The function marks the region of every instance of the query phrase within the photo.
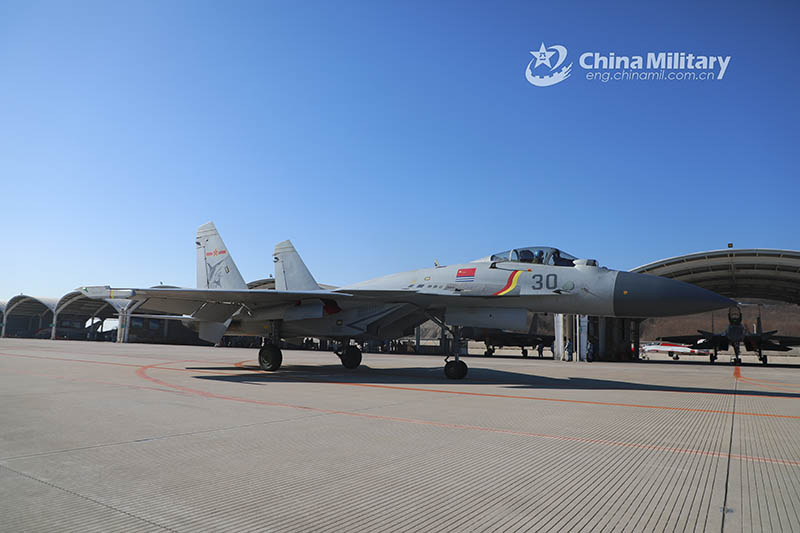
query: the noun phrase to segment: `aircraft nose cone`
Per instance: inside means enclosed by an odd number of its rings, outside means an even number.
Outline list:
[[[614,294],[614,315],[620,317],[655,317],[693,314],[737,305],[733,300],[713,292],[688,283],[652,275],[626,272],[619,272],[615,283]]]

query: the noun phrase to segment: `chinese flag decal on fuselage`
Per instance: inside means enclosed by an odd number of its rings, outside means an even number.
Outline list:
[[[474,281],[475,277],[476,268],[462,268],[458,270],[456,276],[456,282],[470,282]]]

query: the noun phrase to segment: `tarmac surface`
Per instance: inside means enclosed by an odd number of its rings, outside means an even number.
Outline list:
[[[255,368],[256,350],[153,345],[0,339],[0,531],[314,531],[520,531],[800,531],[800,366],[736,366],[687,362],[575,363],[515,357],[466,359],[471,371],[463,382],[444,379],[439,356],[366,354],[360,369],[347,372],[332,353],[284,350],[284,368],[270,375]]]

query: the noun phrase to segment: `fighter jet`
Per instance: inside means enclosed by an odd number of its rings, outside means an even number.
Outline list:
[[[341,363],[350,370],[360,366],[362,353],[351,341],[394,339],[411,334],[414,328],[429,319],[448,329],[458,338],[458,326],[526,331],[534,312],[549,312],[618,317],[652,317],[690,314],[727,307],[734,302],[713,292],[686,283],[655,276],[611,270],[597,265],[595,260],[578,259],[555,248],[535,247],[511,249],[468,263],[434,267],[398,273],[334,289],[322,289],[288,239],[274,246],[275,290],[249,290],[212,222],[199,227],[196,239],[198,289],[82,287],[83,292],[93,298],[129,298],[142,309],[175,314],[195,324],[202,339],[217,343],[223,334],[259,335],[266,340],[258,355],[262,370],[277,371],[283,362],[279,345],[281,338],[310,337],[333,339],[342,342]],[[451,379],[463,379],[469,370],[457,353],[445,358],[444,374]]]
[[[470,339],[484,342],[485,346],[484,355],[488,357],[494,355],[496,349],[508,346],[520,347],[521,351],[522,357],[528,357],[528,346],[538,350],[541,358],[544,347],[552,347],[555,337],[552,335],[537,333],[533,325],[528,333],[510,331],[499,329],[493,329],[472,327],[462,328],[459,332],[464,339]]]
[[[732,363],[741,364],[740,351],[742,342],[748,351],[757,352],[759,361],[766,365],[768,361],[767,355],[763,353],[764,350],[775,351],[789,351],[794,346],[800,345],[800,337],[781,336],[775,335],[777,330],[764,332],[762,328],[761,316],[757,317],[756,331],[748,334],[742,322],[742,312],[738,306],[729,307],[728,316],[729,324],[723,332],[719,334],[702,330],[698,330],[699,335],[661,337],[658,339],[664,341],[690,344],[692,348],[697,349],[714,350],[709,356],[711,364],[717,359],[719,350],[727,350],[730,345],[735,353]]]

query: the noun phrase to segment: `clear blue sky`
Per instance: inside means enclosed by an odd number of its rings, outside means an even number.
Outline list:
[[[0,2],[0,182],[5,258],[0,267],[0,300],[21,292],[54,297],[84,283],[142,287],[159,283],[194,286],[195,227],[213,219],[247,280],[270,275],[273,244],[290,237],[319,281],[338,284],[419,267],[469,260],[515,246],[550,244],[616,268],[629,268],[663,257],[726,246],[800,249],[797,219],[800,112],[797,103],[800,10],[795,2],[744,3],[632,2],[611,7],[593,2],[32,2]],[[716,82],[592,82],[582,79],[576,55],[585,50],[632,54],[672,50],[733,56],[724,79]],[[541,43],[566,45],[575,64],[572,78],[552,88],[531,87],[523,74],[531,54]]]

